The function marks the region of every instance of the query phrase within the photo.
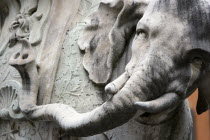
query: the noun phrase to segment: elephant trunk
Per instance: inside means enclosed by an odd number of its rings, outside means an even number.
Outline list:
[[[112,129],[125,123],[131,119],[136,113],[138,108],[136,108],[136,102],[146,102],[149,100],[153,99],[162,101],[166,101],[165,97],[171,98],[169,94],[169,96],[159,97],[163,94],[159,89],[161,86],[158,84],[156,84],[161,82],[154,82],[155,78],[154,77],[161,74],[151,65],[141,65],[130,77],[121,90],[117,93],[110,99],[100,106],[89,112],[85,113],[77,113],[74,109],[67,105],[59,104],[52,104],[40,106],[33,107],[31,113],[27,117],[31,119],[46,120],[52,121],[52,120],[56,122],[65,130],[72,136],[80,136],[78,137],[88,136],[100,133]],[[161,111],[166,108],[160,108]],[[156,99],[160,97],[161,99]],[[152,72],[155,71],[155,74]],[[165,104],[159,103],[163,105]]]
[[[52,104],[34,107],[32,113],[26,117],[33,119],[55,121],[65,130],[72,136],[80,136],[78,137],[88,136],[100,133],[112,129],[125,123],[128,121],[136,114],[137,110],[134,106],[134,103],[138,101],[146,101],[147,99],[143,92],[143,88],[140,86],[141,84],[134,83],[131,82],[135,79],[135,76],[132,76],[121,90],[110,99],[100,106],[89,112],[85,113],[78,113],[72,108],[67,105],[59,104]],[[132,87],[135,87],[136,91],[126,88],[132,83]],[[144,89],[146,88],[148,87],[144,87]]]
[[[52,104],[34,107],[32,113],[30,116],[26,116],[31,119],[46,120],[51,121],[55,121],[60,125],[62,129],[66,130],[69,134],[73,136],[77,136],[81,137],[88,136],[104,132],[105,131],[112,129],[125,123],[135,115],[137,110],[138,109],[133,108],[135,97],[137,102],[138,98],[133,95],[129,90],[122,89],[121,91],[120,91],[109,100],[100,106],[89,112],[85,113],[77,113],[74,109],[67,105],[61,104]]]

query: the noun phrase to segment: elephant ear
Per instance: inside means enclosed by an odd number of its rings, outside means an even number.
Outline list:
[[[135,33],[136,25],[143,15],[146,8],[149,2],[149,0],[139,0],[141,1],[133,0],[124,0],[124,4],[123,8],[119,14],[115,23],[109,35],[110,40],[111,42],[111,46],[107,62],[107,66],[110,68],[112,68],[114,63],[117,61],[122,54],[125,48],[127,41],[132,39],[131,38],[132,34]]]
[[[78,44],[81,50],[85,50],[85,54],[83,60],[83,66],[87,71],[89,75],[90,80],[97,84],[106,84],[109,80],[111,76],[114,65],[120,57],[125,49],[126,43],[130,40],[132,35],[135,31],[136,24],[142,16],[145,8],[149,0],[142,0],[138,1],[134,0],[101,0],[98,10],[90,15],[87,19],[85,23],[87,23],[79,39]]]
[[[99,5],[99,6],[98,10],[93,13],[86,18],[85,22],[86,24],[79,39],[78,44],[80,49],[86,52],[85,53],[83,60],[83,65],[86,71],[88,72],[90,80],[97,84],[103,84],[107,83],[110,77],[111,77],[112,69],[108,68],[107,65],[107,58],[111,46],[108,35],[112,28],[116,20],[118,15],[122,8],[123,4],[122,0],[102,0]]]
[[[201,82],[201,83],[198,88],[198,93],[199,91],[198,97],[197,106],[196,108],[197,112],[199,115],[208,110],[210,106],[210,72],[208,72],[207,75],[205,75]]]

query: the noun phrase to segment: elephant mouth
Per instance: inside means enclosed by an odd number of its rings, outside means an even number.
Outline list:
[[[172,119],[176,115],[179,110],[178,111],[179,105],[178,105],[176,106],[175,106],[172,108],[162,112],[154,113],[149,112],[145,112],[142,114],[137,113],[137,115],[138,116],[134,117],[134,120],[138,122],[139,123],[147,125],[158,125]]]
[[[154,114],[147,112],[145,112],[141,115],[139,116],[143,118],[146,117],[150,117],[151,115],[155,115]]]

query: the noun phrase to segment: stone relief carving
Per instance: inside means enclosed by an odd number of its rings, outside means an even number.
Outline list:
[[[1,103],[0,108],[1,108],[0,113],[1,118],[8,119],[23,119],[24,117],[24,115],[20,112],[19,103],[19,97],[18,95],[22,92],[22,88],[20,84],[21,83],[19,83],[15,81],[7,81],[9,82],[2,83],[0,89],[0,96],[1,98],[0,105]]]
[[[80,2],[76,1],[71,1],[77,5],[71,12],[57,21],[52,19],[68,11],[64,8],[59,14],[58,9],[66,5],[70,4],[69,1],[59,3],[55,1],[42,2],[38,1],[21,1],[19,4],[24,8],[19,8],[21,14],[16,13],[15,19],[12,23],[10,27],[11,34],[3,46],[1,50],[2,57],[5,56],[8,47],[15,49],[7,63],[14,67],[21,76],[22,86],[17,87],[11,84],[13,82],[7,81],[10,85],[1,87],[0,91],[1,99],[7,99],[6,104],[1,102],[0,115],[1,119],[18,119],[32,121],[51,121],[55,122],[65,131],[65,135],[84,137],[99,134],[100,139],[110,139],[115,133],[112,129],[122,125],[131,120],[138,124],[138,128],[143,131],[138,132],[139,137],[129,136],[133,139],[173,139],[179,140],[183,139],[187,140],[191,138],[192,119],[186,98],[193,93],[196,88],[199,88],[199,97],[196,111],[200,114],[209,108],[210,96],[208,87],[209,79],[209,42],[207,29],[210,29],[209,18],[205,19],[202,17],[209,17],[210,13],[209,9],[210,3],[205,0],[205,6],[202,0],[196,1],[190,0],[191,5],[184,0],[171,1],[161,0],[150,1],[148,0],[112,0],[108,1],[101,1],[98,9],[84,20],[84,29],[80,29],[74,30],[75,24],[67,33],[72,34],[67,37],[75,39],[73,43],[78,42],[80,49],[85,51],[83,59],[83,65],[90,79],[81,70],[81,60],[72,61],[68,63],[61,61],[60,64],[70,65],[74,64],[73,69],[66,68],[66,73],[55,78],[59,55],[62,50],[61,45],[64,40],[63,33],[66,29],[67,21],[81,21],[73,17],[78,14]],[[94,91],[104,94],[105,100],[103,104],[103,97],[96,99],[90,108],[85,110],[73,103],[54,103],[43,105],[40,104],[50,103],[51,95],[64,98],[67,94],[71,101],[75,100],[72,96],[82,100],[80,103],[84,103],[84,97],[91,94],[91,98],[99,93],[90,93]],[[116,65],[126,51],[131,51],[125,47],[130,47],[132,54],[131,58],[124,71],[118,78],[110,82],[113,70],[121,67]],[[59,91],[52,91],[54,79],[58,80],[63,78],[70,73],[70,79],[66,85],[65,92],[58,94]],[[52,34],[51,38],[55,39],[60,35],[59,39],[54,41],[57,47],[53,48],[49,46],[51,39],[46,37],[42,43],[42,38],[44,31]],[[69,47],[72,53],[67,56],[78,59],[82,59],[81,54],[78,55],[78,48]],[[20,129],[14,129],[1,135],[11,139],[16,136],[11,133],[20,133]],[[55,9],[49,14],[43,15],[43,5],[52,6],[48,9]],[[79,31],[82,31],[81,37],[72,35]],[[42,13],[35,14],[38,10],[40,4]],[[52,29],[58,33],[53,38]],[[16,2],[7,5],[14,5],[19,3]],[[32,135],[40,131],[36,129]],[[48,80],[41,81],[45,76]],[[3,1],[3,8],[7,2]],[[56,128],[54,125],[48,129]],[[130,138],[125,136],[122,140]],[[34,30],[37,25],[39,30]],[[38,128],[32,123],[33,128]],[[55,130],[50,130],[51,135]],[[4,28],[1,29],[1,36]],[[55,21],[55,25],[50,24]],[[46,23],[46,27],[41,26]],[[102,93],[104,88],[106,93]],[[52,97],[55,101],[57,97]],[[79,83],[70,83],[75,81]],[[16,90],[22,87],[22,90]],[[4,11],[6,14],[9,10]],[[192,18],[196,16],[198,19]],[[70,89],[66,88],[70,85]],[[96,84],[91,83],[90,80]]]
[[[26,65],[32,63],[30,62],[35,63],[36,57],[36,51],[33,47],[37,45],[41,42],[41,39],[43,34],[43,30],[46,20],[48,16],[49,9],[45,9],[50,6],[50,1],[40,2],[35,0],[33,1],[26,1],[3,1],[3,7],[9,7],[7,13],[8,11],[8,17],[10,17],[10,13],[12,13],[16,12],[17,14],[15,17],[13,14],[14,21],[10,23],[10,26],[6,25],[5,26],[7,17],[4,17],[6,21],[2,22],[2,29],[4,29],[4,27],[8,27],[8,31],[6,35],[10,36],[6,40],[1,47],[0,55],[3,57],[5,52],[8,47],[14,47],[16,52],[13,55],[13,56],[6,60],[9,64],[15,67],[19,70],[21,76],[25,78],[25,82],[23,79],[22,82],[31,83],[33,81],[33,82],[37,83],[37,87],[38,85],[39,79],[38,80],[38,75],[33,69],[28,71],[33,72],[34,76],[37,79],[29,79],[32,80],[32,81],[28,81],[27,78],[28,74],[26,73],[21,73],[25,68],[27,69]],[[20,102],[20,108],[26,101],[30,101],[27,99],[27,97],[31,98],[30,103],[31,101],[34,106],[36,104],[36,100],[38,91],[38,87],[33,91],[34,95],[30,93],[25,99],[25,95],[21,93],[19,94]],[[1,38],[5,38],[5,33],[3,32],[2,31]],[[11,7],[10,3],[11,4],[10,2],[14,3]],[[23,91],[25,88],[27,87],[23,87]],[[43,13],[44,11],[42,10],[47,10]],[[30,85],[26,85],[30,87],[31,89]],[[26,106],[28,105],[26,102]],[[16,8],[16,10],[13,9]]]
[[[22,139],[29,139],[33,140],[40,139],[38,140],[53,139],[51,140],[55,139],[54,136],[57,136],[58,128],[55,127],[57,126],[53,126],[55,128],[51,129],[52,126],[49,123],[45,122],[39,123],[26,122],[20,121],[5,121],[1,123],[2,128],[1,131],[1,139],[4,140]],[[52,131],[54,134],[55,135],[51,135],[50,131]]]
[[[45,11],[45,13],[43,13],[44,8],[47,8],[48,4],[50,7],[50,3],[46,1],[45,2],[43,1],[38,2],[37,0],[31,1],[26,1],[22,0],[21,2],[20,0],[20,7],[19,9],[18,2],[14,1],[13,3],[16,3],[17,5],[13,4],[15,8],[20,10],[18,14],[15,16],[14,21],[9,23],[10,26],[6,25],[6,23],[2,25],[5,25],[7,30],[10,29],[8,34],[11,34],[9,38],[4,42],[1,48],[0,54],[3,55],[7,46],[10,47],[11,47],[17,44],[18,38],[27,39],[31,45],[35,46],[36,45],[39,43],[40,43],[43,33],[43,28],[45,23],[48,16],[48,12],[50,11]],[[14,9],[9,9],[9,13],[15,12]],[[5,2],[8,3],[4,6],[10,6],[10,2]],[[4,28],[5,27],[1,28],[4,29]],[[3,35],[2,39],[4,37]]]
[[[12,127],[4,130],[3,122],[7,125],[11,121],[2,121],[3,118],[0,119],[2,124],[0,128],[0,139],[32,139],[30,138],[39,139],[46,139],[46,134],[50,134],[50,138],[52,134],[59,135],[52,130],[48,131],[40,128],[39,131],[36,129],[33,130],[34,136],[31,132],[30,126],[31,122],[26,119],[24,113],[22,113],[25,107],[27,113],[27,105],[37,104],[37,96],[39,84],[36,89],[30,93],[32,94],[23,94],[27,92],[22,92],[26,87],[23,87],[23,90],[19,91],[20,87],[13,85],[11,80],[14,80],[18,82],[29,82],[28,74],[23,72],[21,76],[18,71],[14,68],[9,65],[9,59],[11,64],[22,72],[21,70],[26,68],[30,72],[34,73],[36,69],[31,71],[30,66],[26,66],[27,64],[39,68],[39,66],[37,63],[39,58],[42,51],[42,43],[46,42],[46,37],[43,37],[47,32],[46,28],[52,23],[48,23],[49,13],[51,8],[52,2],[51,0],[39,1],[33,0],[29,1],[21,0],[22,1],[11,0],[7,1],[1,0],[0,3],[0,25],[1,23],[0,30],[0,50],[1,54],[0,59],[0,74],[0,79],[1,83],[8,83],[8,87],[1,88],[9,93],[1,92],[3,97],[9,100],[9,97],[18,99],[11,99],[11,102],[8,101],[7,103],[9,107],[1,109],[1,115],[7,114],[4,119],[27,120],[25,124],[21,124],[17,127],[21,127],[20,131],[13,136],[13,132],[16,132],[17,129]],[[33,75],[32,80],[30,76],[30,80],[36,83],[39,83],[39,75]],[[18,90],[18,95],[10,96],[10,91],[17,92]],[[57,27],[58,31],[64,29],[61,27]],[[21,77],[22,76],[26,79],[22,81]],[[20,133],[26,133],[25,135],[21,135]],[[66,24],[67,20],[66,21],[61,24]],[[14,124],[18,124],[15,120]],[[28,85],[31,88],[30,84],[28,83],[27,87]],[[38,132],[44,130],[42,133]],[[55,2],[54,5],[58,5]],[[58,38],[57,41],[61,41]],[[31,99],[27,99],[28,96]],[[44,123],[42,127],[45,127]],[[67,16],[70,14],[66,14]]]

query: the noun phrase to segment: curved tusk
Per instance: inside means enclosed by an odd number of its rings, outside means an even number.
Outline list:
[[[169,109],[172,108],[177,105],[180,101],[181,100],[179,96],[175,93],[168,93],[154,100],[145,102],[135,102],[134,106],[138,109],[139,109],[146,112],[153,113],[158,113]]]

